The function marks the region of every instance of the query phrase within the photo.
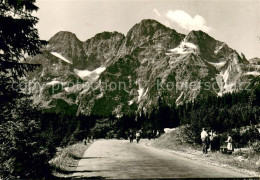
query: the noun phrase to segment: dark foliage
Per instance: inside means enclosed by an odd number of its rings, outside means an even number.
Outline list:
[[[240,129],[247,126],[256,127],[259,123],[260,108],[255,102],[260,102],[259,96],[257,96],[257,91],[253,90],[250,92],[245,91],[231,94],[227,94],[222,97],[209,97],[205,99],[198,99],[192,103],[188,103],[178,108],[183,109],[183,116],[179,118],[181,118],[181,124],[187,124],[187,133],[194,142],[200,143],[200,133],[203,126],[209,130],[214,130],[220,133],[229,132],[233,133],[234,141],[238,143],[237,147],[238,146],[244,146],[248,144],[250,140],[252,141],[258,139],[259,135],[257,130],[254,136],[251,132],[241,133]],[[252,134],[249,136],[246,134],[248,133]]]
[[[22,63],[25,59],[26,55],[35,55],[40,52],[40,48],[46,42],[39,39],[37,29],[33,28],[38,21],[38,19],[32,16],[31,13],[38,9],[34,4],[35,1],[31,0],[1,0],[0,3],[0,85],[0,149],[0,177],[11,178],[24,177],[49,177],[48,160],[52,154],[46,144],[45,139],[40,136],[40,130],[38,124],[38,119],[35,117],[37,110],[31,106],[32,102],[21,92],[16,90],[15,85],[19,84],[20,78],[26,74],[26,72],[31,71],[38,67],[38,65],[34,65]]]

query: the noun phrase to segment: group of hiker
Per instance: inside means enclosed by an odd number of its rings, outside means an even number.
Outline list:
[[[217,132],[212,130],[210,131],[206,131],[205,128],[202,128],[201,136],[202,144],[202,150],[204,154],[207,154],[208,151],[219,151],[221,149],[220,142],[220,137],[217,133]],[[227,152],[232,153],[233,149],[232,138],[229,133],[226,141],[227,145],[226,147],[222,147],[222,149],[226,150]]]
[[[136,141],[138,144],[141,138],[142,130],[136,130],[134,134],[134,130],[131,129],[128,133],[128,136],[131,144],[133,141],[135,137],[136,139]],[[154,139],[159,137],[160,136],[160,132],[157,130],[149,130],[145,133],[146,135],[149,140],[152,138]]]
[[[136,142],[139,143],[141,136],[141,130],[137,130],[139,131],[136,131],[135,135],[136,139]],[[134,137],[134,132],[132,131],[130,131],[129,134],[130,143],[133,143]]]
[[[93,136],[88,137],[83,139],[83,144],[86,145],[88,144],[86,143],[90,143],[92,141],[93,143],[94,139]]]

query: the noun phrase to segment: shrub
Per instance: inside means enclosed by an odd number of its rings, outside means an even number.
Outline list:
[[[16,122],[12,121],[9,121],[0,125],[0,129],[1,133],[0,141],[4,145],[0,146],[0,150],[1,158],[0,156],[1,172],[2,176],[6,178],[14,178],[19,177],[23,178],[42,177],[50,177],[51,175],[49,166],[48,161],[52,155],[53,152],[49,152],[52,148],[46,144],[44,139],[40,137],[40,131],[38,123],[34,120],[21,120]]]

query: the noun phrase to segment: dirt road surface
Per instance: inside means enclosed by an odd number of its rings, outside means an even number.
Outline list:
[[[74,178],[108,178],[112,179],[114,178],[119,179],[126,178],[130,179],[135,178],[190,178],[221,177],[225,178],[230,177],[247,177],[247,175],[236,172],[229,169],[210,165],[189,159],[158,149],[146,146],[144,142],[145,140],[138,144],[135,142],[130,144],[128,140],[97,140],[86,151],[83,158],[80,160],[76,171],[73,175]]]

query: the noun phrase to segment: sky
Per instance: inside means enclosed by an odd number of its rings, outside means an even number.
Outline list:
[[[36,4],[39,8],[38,12],[33,14],[39,18],[39,22],[37,26],[41,39],[48,40],[59,31],[69,31],[74,33],[82,42],[94,36],[98,33],[105,31],[117,31],[125,34],[137,23],[144,19],[154,19],[180,33],[187,34],[192,30],[201,30],[218,40],[225,42],[239,53],[243,52],[247,58],[260,57],[260,0],[36,0]]]

